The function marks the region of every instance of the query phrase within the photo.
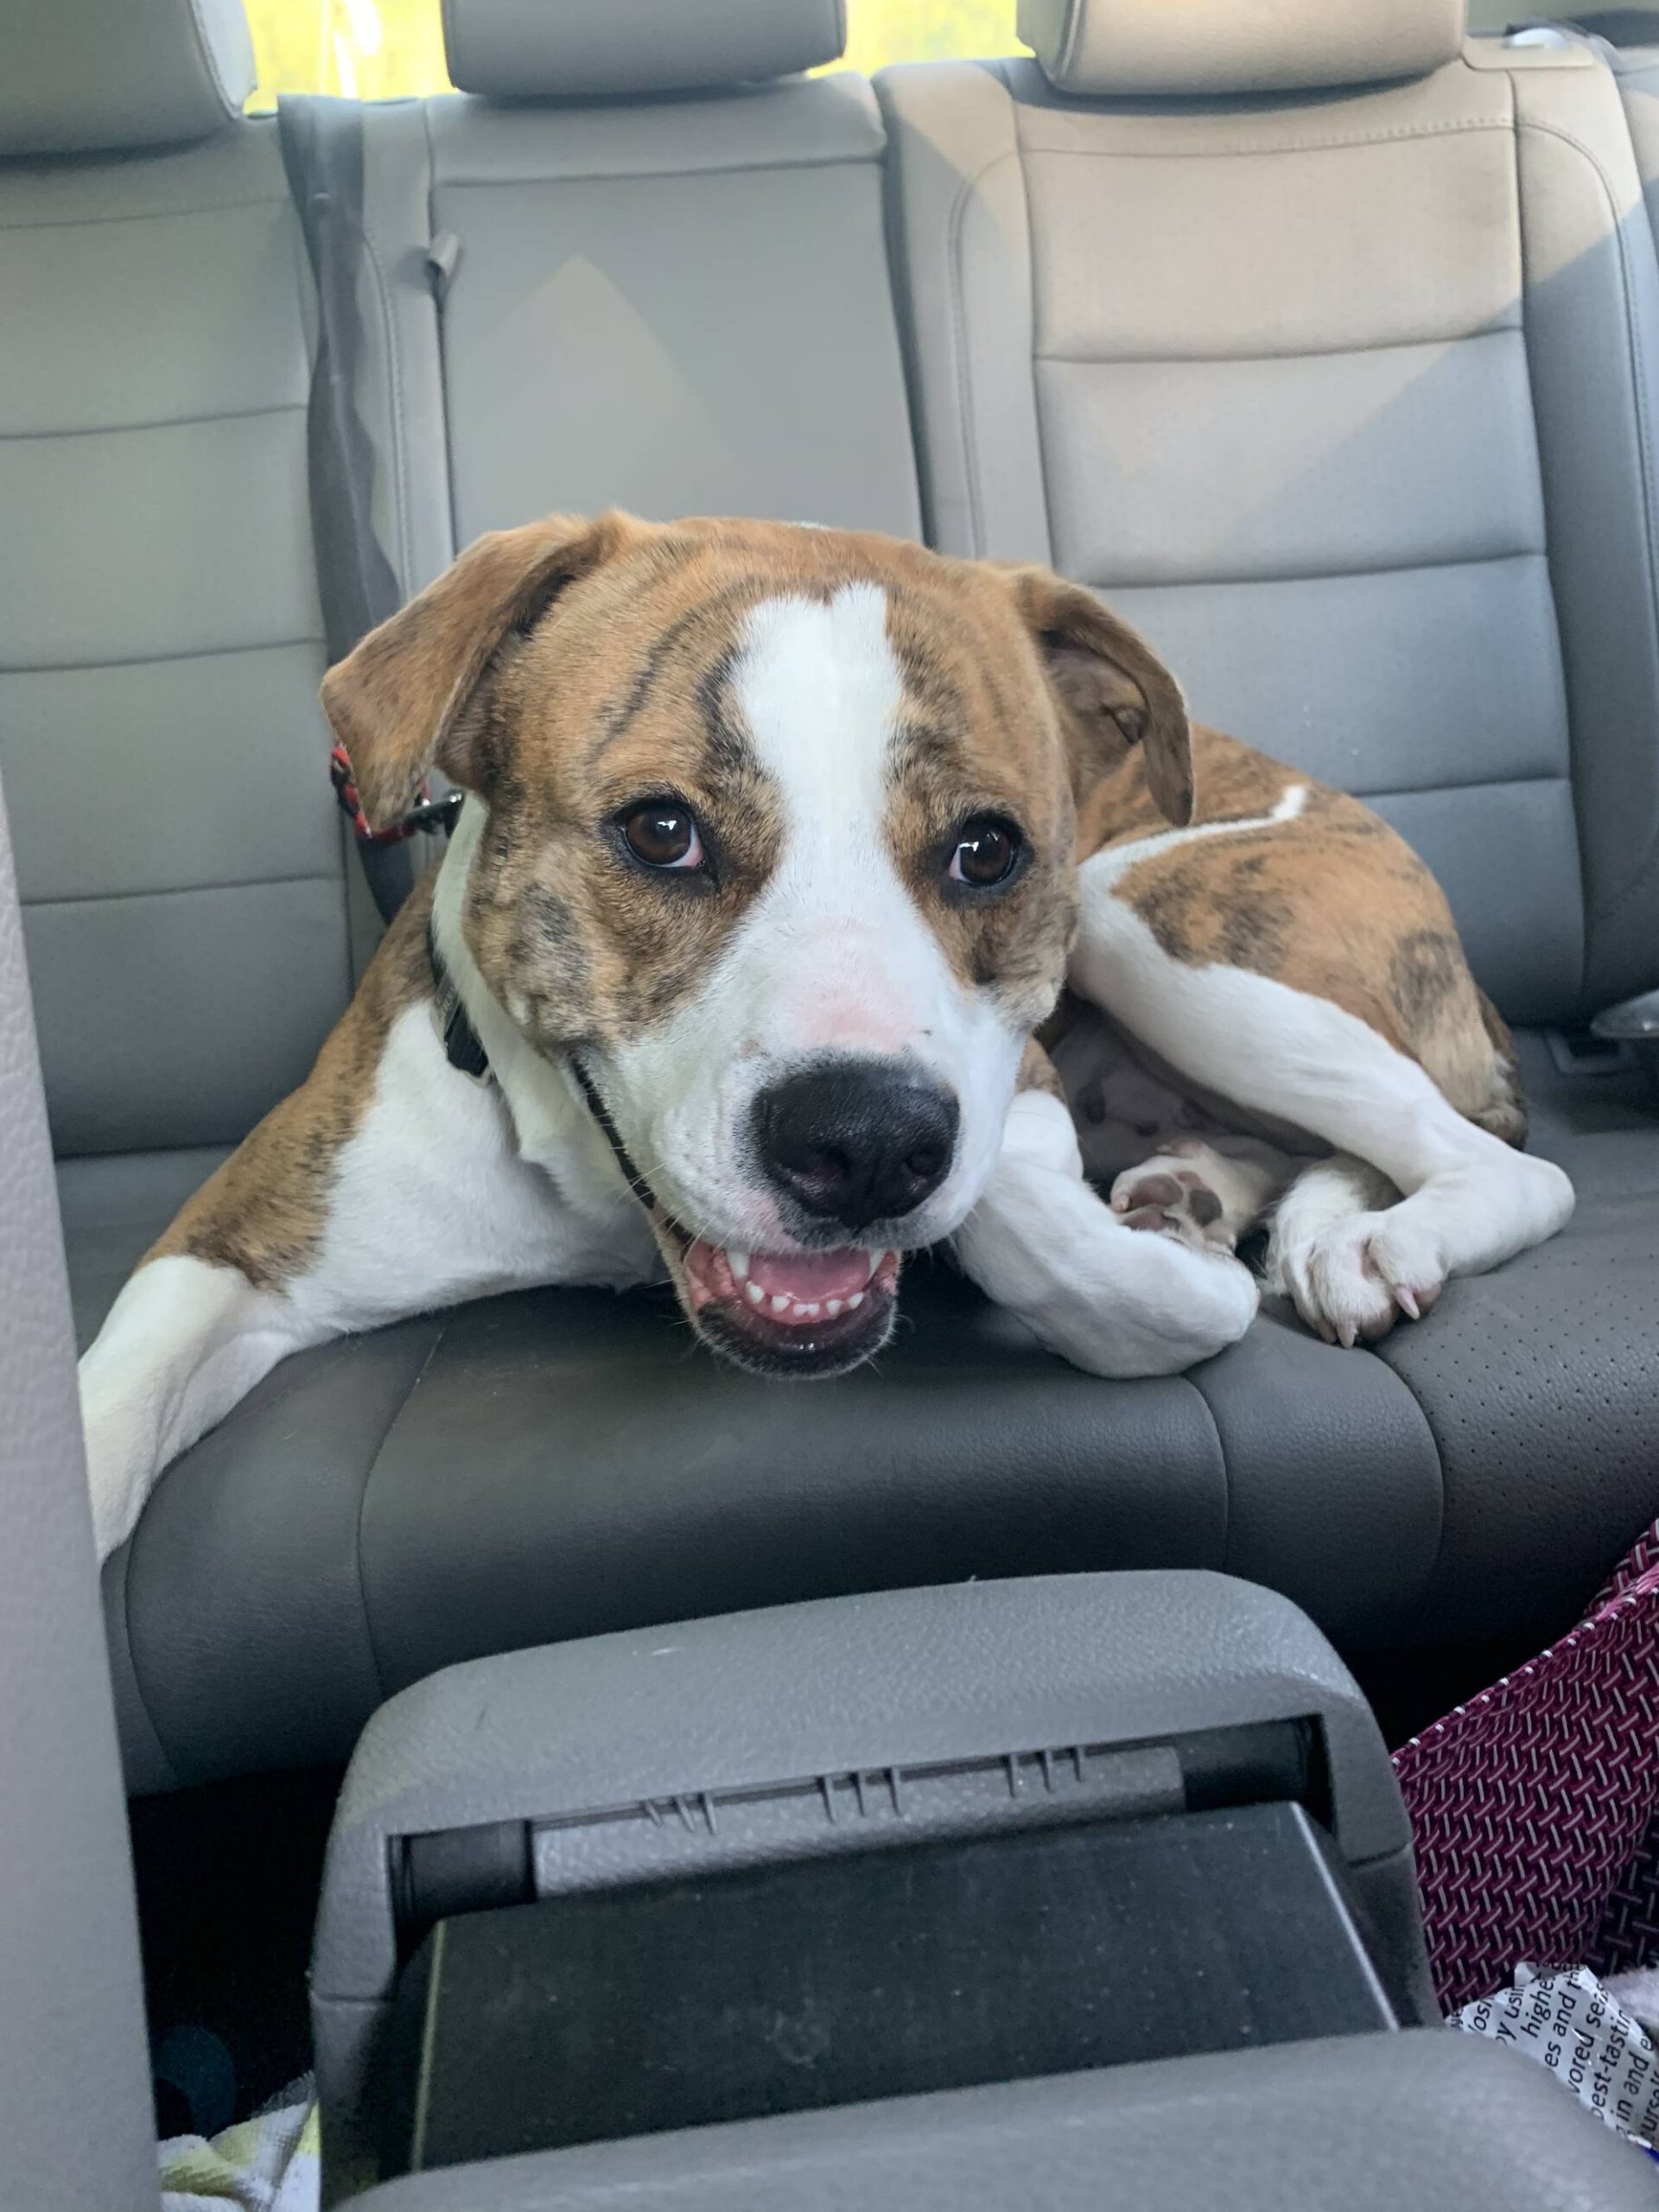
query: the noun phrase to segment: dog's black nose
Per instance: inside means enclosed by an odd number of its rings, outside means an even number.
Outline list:
[[[845,1062],[793,1076],[759,1094],[754,1110],[755,1142],[760,1160],[772,1182],[806,1212],[856,1230],[909,1214],[939,1187],[951,1165],[959,1118],[958,1103],[947,1090],[882,1062]]]

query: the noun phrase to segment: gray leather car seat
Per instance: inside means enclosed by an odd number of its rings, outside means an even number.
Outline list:
[[[131,1872],[99,1611],[74,1382],[73,1337],[7,819],[0,803],[0,1153],[6,1163],[0,1194],[0,1677],[5,1684],[6,1720],[0,1735],[0,2208],[73,2207],[75,2212],[131,2212],[158,2201]]]
[[[1450,892],[1477,970],[1512,1020],[1561,1024],[1652,985],[1659,972],[1659,634],[1656,631],[1653,440],[1659,408],[1659,289],[1616,83],[1591,47],[1461,41],[1458,10],[1428,0],[1381,10],[1160,8],[1152,0],[1027,6],[1039,62],[921,65],[882,74],[930,531],[954,551],[1048,560],[1101,589],[1165,650],[1204,717],[1371,798],[1432,861]],[[1575,1174],[1581,1209],[1565,1236],[1489,1277],[1452,1286],[1432,1326],[1396,1332],[1374,1357],[1319,1359],[1319,1379],[1293,1397],[1260,1368],[1274,1322],[1193,1380],[1208,1395],[1219,1375],[1274,1418],[1264,1450],[1294,1465],[1359,1389],[1399,1443],[1395,1482],[1426,1427],[1442,1494],[1424,1609],[1443,1636],[1542,1629],[1597,1550],[1651,1516],[1659,1257],[1659,1132],[1629,1075],[1569,1079],[1529,1040],[1536,1141]]]
[[[0,18],[8,58],[0,95],[0,499],[9,523],[0,558],[0,766],[17,833],[20,889],[65,1212],[77,1240],[77,1306],[88,1327],[160,1219],[266,1107],[302,1074],[353,986],[346,906],[357,892],[326,780],[327,738],[315,698],[324,658],[309,539],[305,469],[308,280],[272,122],[237,116],[253,76],[240,7],[151,0],[46,8],[6,0]]]
[[[880,1370],[798,1394],[691,1357],[652,1297],[550,1292],[461,1308],[288,1361],[163,1481],[105,1584],[124,1748],[135,1788],[340,1756],[392,1688],[461,1657],[615,1627],[843,1591],[967,1576],[1126,1565],[1210,1565],[1275,1585],[1351,1650],[1484,1635],[1541,1637],[1568,1616],[1659,1501],[1646,1450],[1643,1329],[1651,1330],[1627,1186],[1656,1178],[1652,1128],[1612,1085],[1569,1109],[1560,1139],[1624,1173],[1538,1262],[1567,1270],[1545,1298],[1519,1272],[1454,1287],[1431,1329],[1382,1358],[1332,1351],[1267,1317],[1243,1344],[1191,1377],[1111,1386],[1039,1351],[943,1268],[914,1271],[907,1328]],[[883,232],[884,130],[868,88],[855,79],[731,83],[829,57],[820,6],[723,0],[697,10],[700,43],[641,39],[619,60],[597,11],[531,10],[504,0],[450,0],[451,66],[471,95],[367,115],[363,416],[378,442],[378,528],[406,588],[480,529],[558,505],[698,505],[914,529],[918,511]],[[35,974],[45,1019],[74,1040],[48,1061],[82,1329],[197,1179],[201,1152],[118,1147],[227,1141],[278,1087],[276,1039],[324,1020],[349,980],[350,938],[321,736],[307,693],[263,747],[224,734],[282,703],[234,676],[216,730],[232,787],[175,772],[165,808],[98,866],[197,865],[299,877],[280,887],[270,926],[302,927],[304,885],[332,886],[310,966],[290,937],[192,933],[194,965],[152,940],[134,975],[115,926],[86,974],[65,973],[48,937]],[[270,124],[231,121],[184,152],[0,171],[0,222],[46,193],[103,213],[181,171],[266,211],[260,289],[199,244],[198,281],[219,301],[227,334],[187,357],[242,362],[246,317],[279,333],[293,435],[257,503],[233,459],[207,473],[229,484],[214,589],[235,596],[243,582],[234,532],[280,526],[285,588],[303,565],[301,457],[307,293]],[[1548,863],[1535,964],[1497,929],[1478,947],[1548,1013],[1578,988],[1585,909],[1573,849],[1583,828],[1576,712],[1571,778],[1560,727],[1524,697],[1509,785],[1541,786],[1503,815]],[[915,319],[912,375],[937,532],[961,543],[940,497],[935,381],[922,274],[937,241],[909,235],[919,160],[908,101],[976,84],[1004,104],[962,179],[1022,177],[1007,114],[1094,126],[1095,102],[1050,97],[1034,67],[1000,73],[926,69],[886,91]],[[1440,449],[1499,407],[1478,478],[1505,522],[1534,510],[1506,476],[1525,440],[1514,338],[1499,330]],[[104,1052],[103,1024],[143,1033],[177,1117],[88,1128],[73,1077]],[[1005,431],[985,447],[1032,518],[1031,544],[1070,559],[1033,470],[1031,345],[1007,356]],[[200,598],[171,473],[147,509],[153,601],[177,624]],[[1601,377],[1591,460],[1630,429],[1618,350],[1597,322],[1577,370]],[[25,845],[61,854],[67,798],[1,763]],[[140,346],[149,289],[74,302]],[[89,482],[63,440],[65,501],[135,496],[117,468]],[[1370,680],[1332,658],[1322,701],[1295,692],[1300,729]],[[70,643],[79,633],[67,566],[31,585]],[[960,183],[951,251],[979,251],[979,203]],[[1550,598],[1535,550],[1514,607],[1542,623]],[[1637,966],[1617,918],[1598,941],[1606,979]],[[1146,233],[1098,210],[1088,236],[1115,254]],[[316,831],[315,877],[267,849]],[[1507,625],[1491,629],[1491,683],[1522,649]],[[1080,299],[1129,312],[1074,255]],[[1137,126],[1161,148],[1180,117],[1148,104]],[[1629,147],[1595,141],[1627,197]],[[1441,76],[1365,103],[1440,98]],[[1646,317],[1654,271],[1617,290]],[[1611,844],[1638,839],[1630,785]],[[1454,1370],[1449,1386],[1412,1382],[1410,1361]],[[29,341],[46,353],[64,326],[43,314]],[[1494,111],[1481,124],[1514,156],[1510,127]],[[1168,638],[1203,700],[1205,671]]]

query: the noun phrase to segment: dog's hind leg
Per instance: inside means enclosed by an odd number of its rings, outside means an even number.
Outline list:
[[[1020,1091],[1010,1108],[1000,1159],[982,1197],[954,1242],[963,1269],[996,1302],[1018,1314],[1044,1344],[1086,1370],[1113,1377],[1177,1373],[1242,1338],[1255,1313],[1259,1293],[1250,1272],[1222,1249],[1198,1249],[1167,1236],[1141,1234],[1127,1224],[1088,1185],[1070,1110],[1057,1093],[1035,1087]]]
[[[1192,1080],[1255,1112],[1280,1116],[1382,1174],[1403,1196],[1392,1206],[1352,1208],[1319,1233],[1363,1240],[1364,1262],[1388,1287],[1398,1311],[1421,1310],[1450,1275],[1481,1272],[1555,1233],[1572,1213],[1573,1186],[1554,1164],[1519,1153],[1455,1109],[1424,1069],[1342,1006],[1265,976],[1220,963],[1189,964],[1166,953],[1147,925],[1102,882],[1091,895],[1085,868],[1085,915],[1072,981],[1132,1033]],[[1330,1192],[1328,1177],[1303,1193],[1304,1206]]]

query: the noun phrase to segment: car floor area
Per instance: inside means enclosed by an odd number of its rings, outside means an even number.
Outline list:
[[[310,2068],[306,1972],[327,1836],[340,1780],[340,1770],[324,1768],[258,1777],[132,1802],[130,1810],[159,2135],[213,2132],[256,2110]]]

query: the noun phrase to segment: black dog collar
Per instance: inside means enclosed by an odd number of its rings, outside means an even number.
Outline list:
[[[492,1079],[493,1072],[488,1055],[467,1011],[459,989],[440,952],[433,924],[429,920],[427,937],[436,1018],[448,1064],[461,1073],[482,1083]],[[605,1136],[633,1196],[646,1211],[654,1215],[662,1211],[648,1184],[633,1165],[609,1111],[578,1056],[573,1052],[567,1061],[592,1116]]]

